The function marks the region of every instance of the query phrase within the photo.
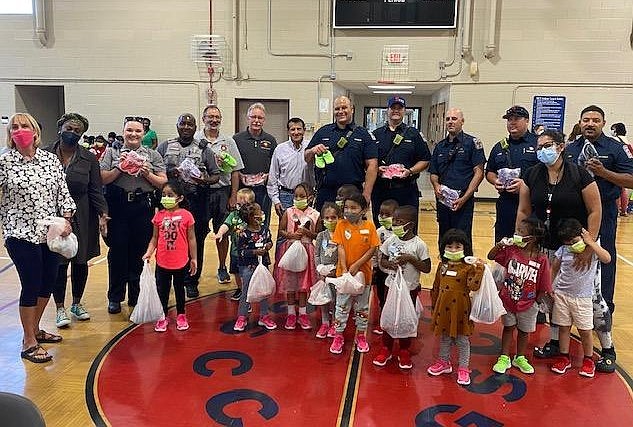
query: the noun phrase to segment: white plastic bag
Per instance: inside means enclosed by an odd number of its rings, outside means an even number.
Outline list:
[[[323,265],[325,264],[320,264],[316,266],[316,270],[319,275],[323,276],[327,276],[333,272],[336,268],[337,267],[333,264],[329,264]]]
[[[293,272],[302,272],[307,268],[308,260],[308,254],[300,240],[295,240],[288,248],[279,261],[279,268]]]
[[[395,278],[390,286],[380,318],[380,327],[393,338],[401,338],[416,337],[418,327],[419,317],[410,295],[407,285],[402,274],[402,269],[399,267]]]
[[[276,285],[273,277],[267,267],[263,265],[261,257],[258,257],[259,263],[252,275],[248,288],[247,299],[246,297],[247,302],[252,303],[259,302],[269,297],[274,293]]]
[[[491,270],[497,289],[501,289],[505,281],[506,269],[505,267],[500,264],[496,262],[492,262]]]
[[[319,280],[316,284],[311,287],[311,291],[307,302],[313,305],[318,306],[327,304],[332,301],[332,294],[329,285],[324,282],[323,280]]]
[[[485,264],[483,277],[481,285],[477,291],[473,293],[472,306],[470,315],[470,319],[478,323],[491,324],[504,314],[507,313],[500,298],[498,292],[492,272],[489,266]]]
[[[336,289],[337,293],[343,294],[356,295],[362,294],[365,288],[365,281],[363,272],[359,272],[353,277],[348,271],[341,276],[336,278],[326,278],[326,283],[330,283],[334,284]]]
[[[180,173],[183,180],[187,182],[196,184],[196,181],[192,178],[198,178],[199,180],[202,176],[202,173],[195,163],[191,158],[185,158],[182,162],[177,168]]]
[[[50,250],[60,254],[69,260],[77,254],[78,248],[78,241],[75,234],[71,232],[68,236],[62,237],[61,235],[65,228],[67,220],[61,217],[53,217],[51,216],[37,221],[38,224],[48,226],[47,237],[47,244]]]
[[[155,277],[147,261],[145,261],[142,273],[140,279],[140,291],[137,303],[130,316],[130,321],[137,324],[147,323],[156,321],[164,315],[163,307],[158,294]]]

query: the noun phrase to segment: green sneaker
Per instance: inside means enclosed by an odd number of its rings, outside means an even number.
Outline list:
[[[525,356],[515,356],[512,362],[512,366],[517,367],[522,373],[527,374],[532,374],[534,373],[534,369]]]
[[[333,154],[328,150],[322,154],[323,160],[324,160],[326,164],[330,164],[334,163],[335,160]]]
[[[326,163],[322,154],[320,155],[315,155],[315,165],[316,167],[321,169],[325,168],[325,165]]]
[[[495,372],[500,374],[504,374],[511,366],[511,362],[509,356],[505,355],[501,354],[503,355],[500,355],[497,361],[494,365],[492,369]]]

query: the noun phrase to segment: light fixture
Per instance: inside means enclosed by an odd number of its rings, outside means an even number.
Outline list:
[[[413,93],[412,91],[400,90],[375,90],[371,92],[374,94],[397,94],[408,95]]]
[[[415,89],[415,86],[409,85],[393,85],[387,84],[385,85],[367,85],[368,89],[383,90],[411,90]]]

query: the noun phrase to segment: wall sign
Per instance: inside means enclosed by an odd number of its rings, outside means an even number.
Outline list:
[[[339,29],[352,28],[441,28],[456,28],[457,14],[457,0],[333,0],[334,4],[334,27]]]
[[[566,97],[562,96],[534,96],[533,100],[532,123],[532,129],[538,124],[544,125],[546,129],[555,130],[563,132],[565,111]]]

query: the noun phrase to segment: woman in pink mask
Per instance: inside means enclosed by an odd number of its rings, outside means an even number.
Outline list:
[[[22,345],[21,357],[34,363],[49,362],[53,357],[39,344],[60,342],[63,337],[46,332],[39,327],[40,320],[50,297],[57,273],[60,255],[50,251],[46,243],[47,226],[38,224],[38,220],[51,216],[62,216],[68,220],[62,236],[67,235],[71,232],[70,221],[76,210],[76,206],[68,190],[62,166],[55,154],[39,149],[41,131],[36,121],[30,114],[18,113],[10,118],[7,130],[7,146],[9,150],[0,156],[0,221],[7,251],[17,270],[21,286],[19,312],[24,334]]]

